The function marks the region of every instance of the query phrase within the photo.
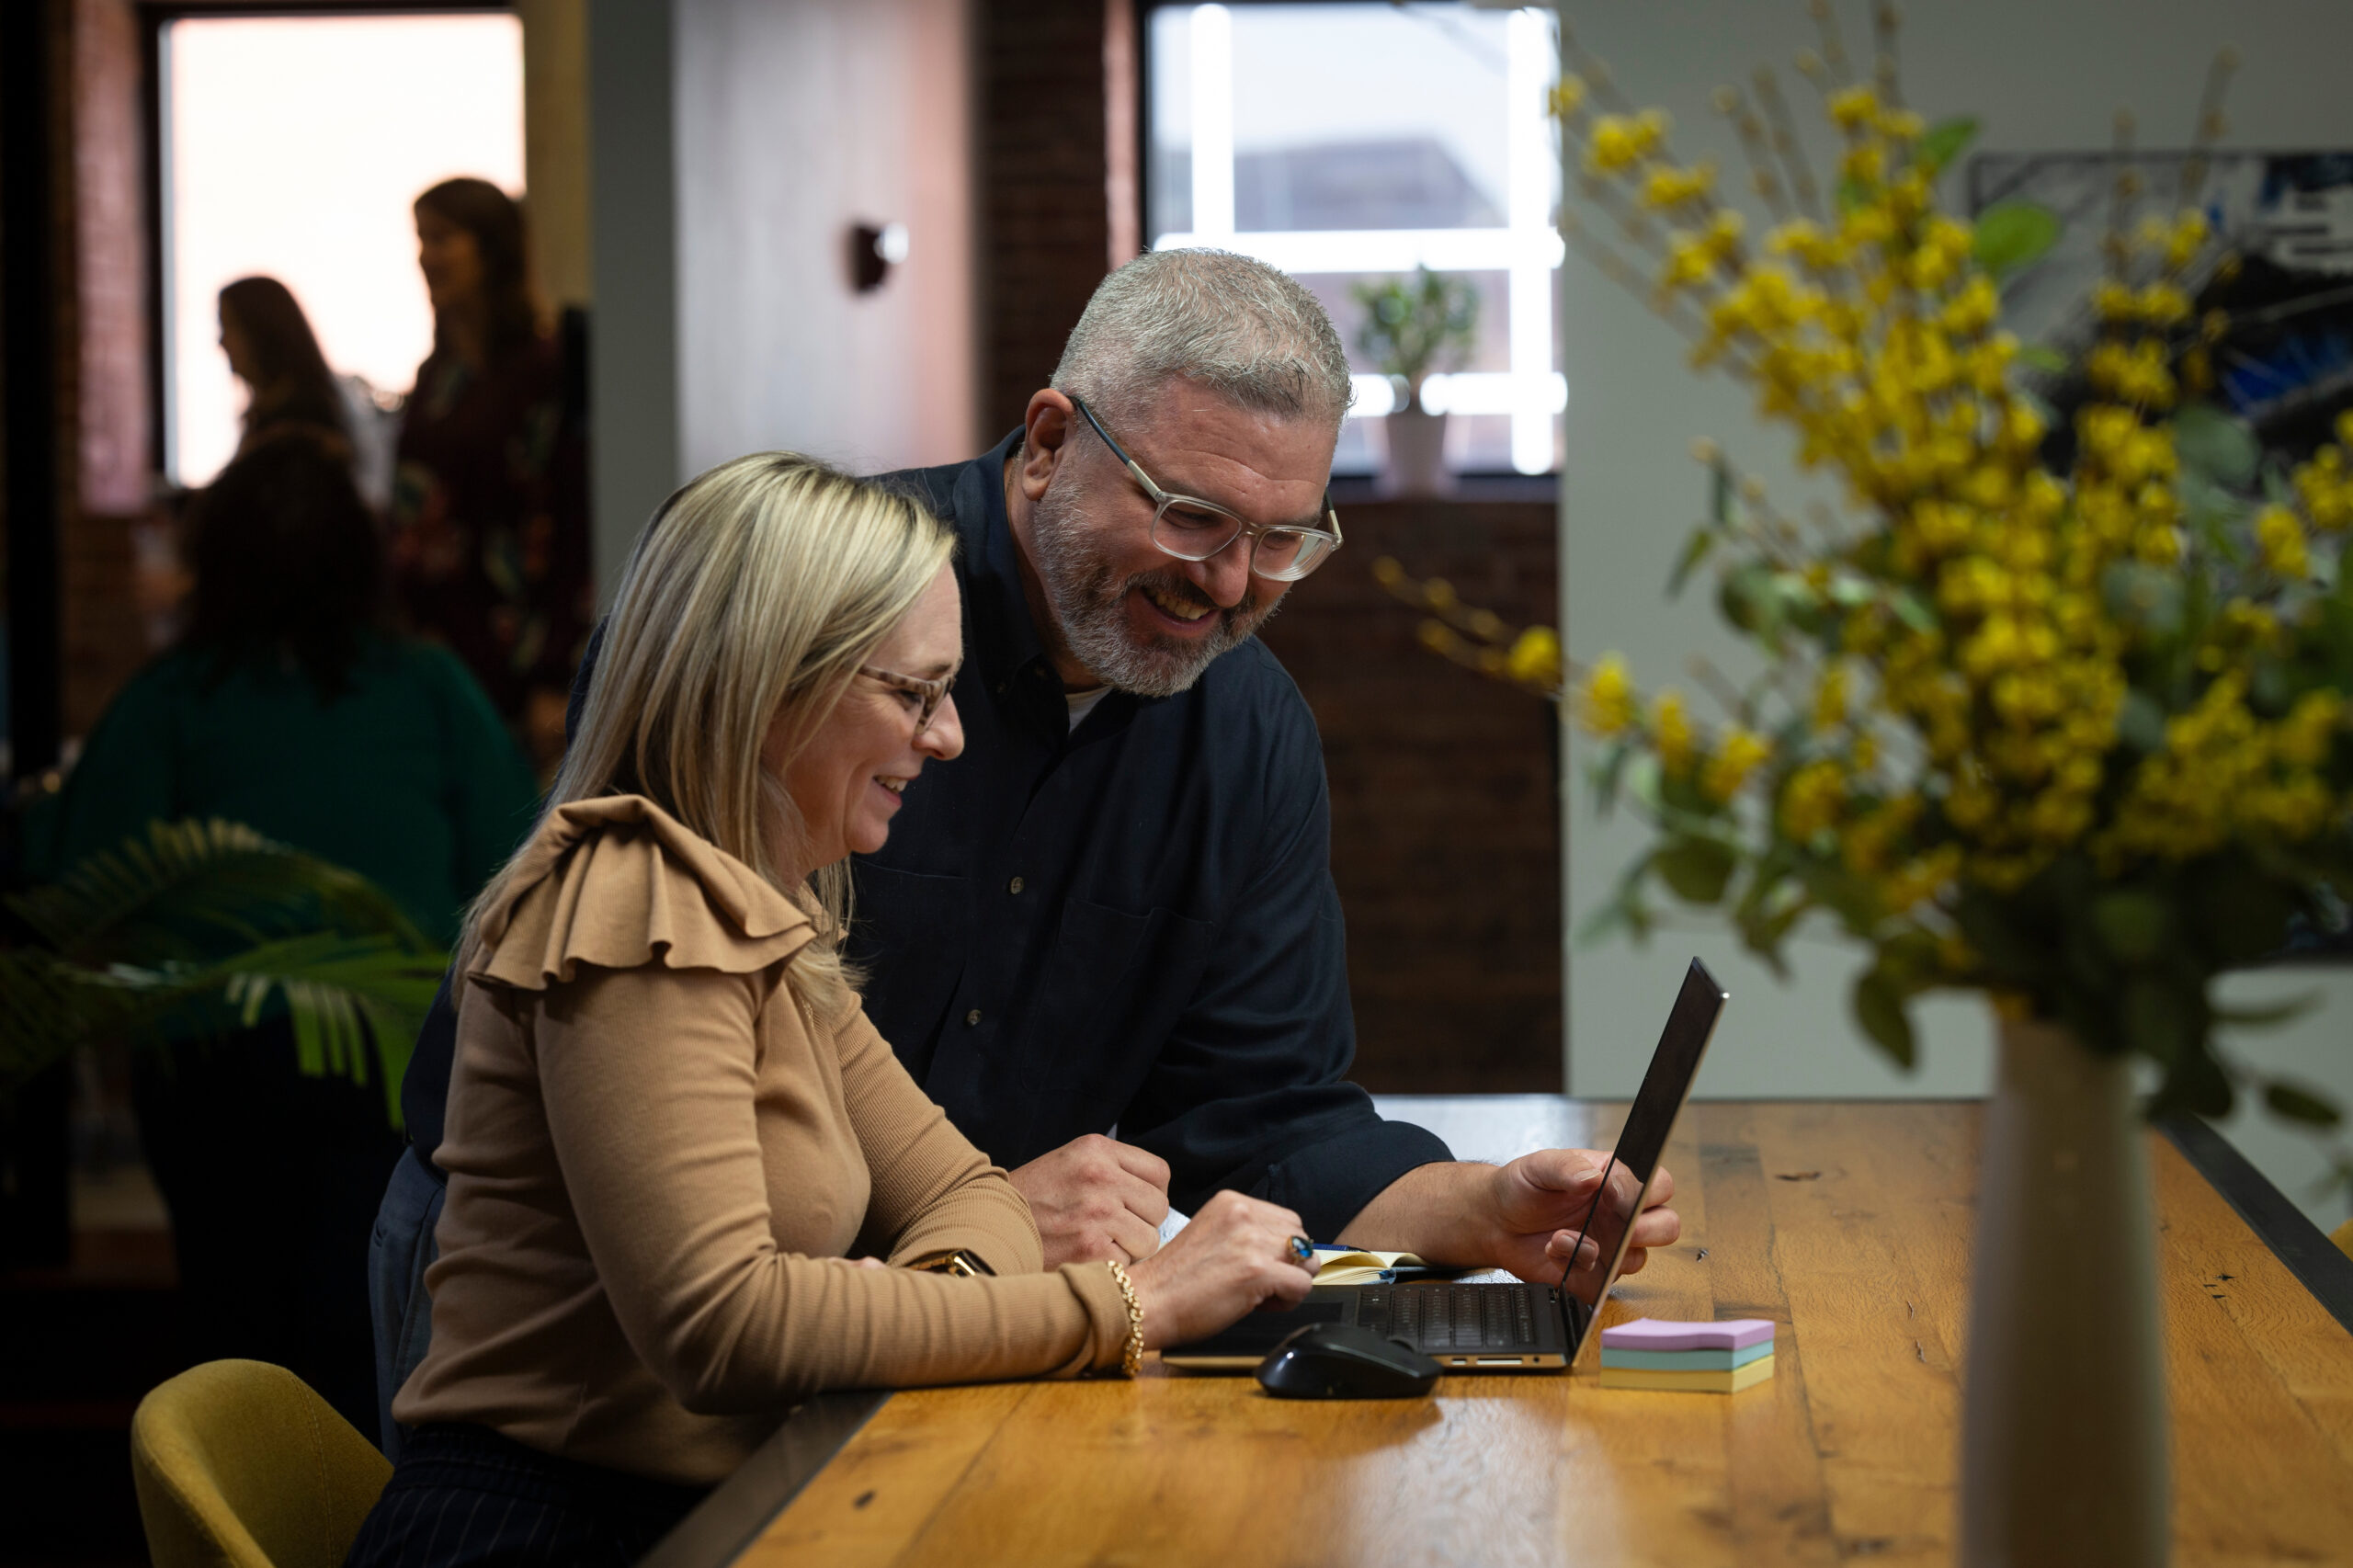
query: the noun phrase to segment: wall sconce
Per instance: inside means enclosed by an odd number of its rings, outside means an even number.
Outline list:
[[[849,244],[852,278],[857,292],[871,292],[882,284],[890,267],[904,263],[908,254],[908,233],[904,223],[893,222],[879,227],[862,222],[852,225]]]

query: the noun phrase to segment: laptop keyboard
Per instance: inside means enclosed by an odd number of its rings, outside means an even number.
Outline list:
[[[1436,1283],[1368,1287],[1360,1291],[1357,1322],[1381,1335],[1401,1337],[1426,1350],[1527,1350],[1535,1347],[1535,1288],[1526,1285],[1472,1285]]]

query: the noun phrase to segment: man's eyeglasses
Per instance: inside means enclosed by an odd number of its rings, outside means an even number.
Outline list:
[[[1109,435],[1083,401],[1074,395],[1071,402],[1155,506],[1151,540],[1161,551],[1178,560],[1197,562],[1210,559],[1246,534],[1251,540],[1250,570],[1258,576],[1285,583],[1304,578],[1344,542],[1340,526],[1327,491],[1324,497],[1323,529],[1291,525],[1266,527],[1252,524],[1222,505],[1195,497],[1168,494],[1154,483]]]
[[[870,665],[860,665],[856,673],[915,700],[917,718],[914,734],[918,737],[928,728],[938,710],[947,699],[955,682],[956,672],[939,679],[924,679],[887,671]]]

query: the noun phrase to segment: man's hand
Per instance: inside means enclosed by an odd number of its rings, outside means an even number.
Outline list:
[[[1611,1165],[1608,1154],[1595,1151],[1543,1150],[1520,1157],[1493,1173],[1493,1221],[1497,1238],[1495,1264],[1533,1283],[1558,1283],[1564,1266],[1574,1253],[1580,1279],[1605,1267],[1636,1199],[1637,1184],[1628,1169]],[[1675,1186],[1670,1173],[1661,1165],[1653,1176],[1620,1268],[1621,1276],[1637,1272],[1646,1264],[1648,1248],[1669,1245],[1680,1236],[1680,1218],[1669,1205]],[[1609,1192],[1597,1207],[1594,1199],[1605,1169],[1609,1173]],[[1590,1237],[1577,1233],[1591,1214]]]
[[[1530,1283],[1557,1284],[1572,1256],[1576,1256],[1580,1281],[1602,1267],[1615,1244],[1636,1190],[1631,1175],[1596,1151],[1542,1150],[1500,1167],[1467,1163],[1435,1163],[1409,1171],[1377,1196],[1343,1231],[1339,1240],[1358,1247],[1414,1252],[1435,1265],[1505,1268]],[[1654,1173],[1620,1271],[1630,1275],[1645,1266],[1648,1248],[1671,1244],[1680,1234],[1680,1219],[1670,1206],[1674,1179],[1663,1165]],[[1604,1170],[1609,1169],[1611,1194],[1597,1210],[1593,1201]],[[1593,1214],[1590,1240],[1577,1233]]]
[[[1065,1263],[1110,1260],[1131,1263],[1152,1255],[1159,1246],[1158,1228],[1170,1210],[1166,1194],[1171,1173],[1165,1161],[1142,1149],[1090,1133],[1008,1173],[1013,1185],[1030,1206],[1043,1243],[1045,1269],[1051,1270]]]

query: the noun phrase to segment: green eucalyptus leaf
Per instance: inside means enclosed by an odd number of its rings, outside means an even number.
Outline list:
[[[2050,952],[2020,928],[2009,911],[1983,889],[1964,884],[1954,915],[1971,947],[1978,953],[1987,976],[2003,988],[2032,992],[2044,977]]]
[[[1798,871],[1814,903],[1836,915],[1848,935],[1866,938],[1878,920],[1879,911],[1876,900],[1868,886],[1834,861],[1810,858],[1800,864]]]
[[[2334,1129],[2343,1119],[2339,1107],[2319,1094],[2280,1080],[2272,1080],[2266,1084],[2264,1093],[2266,1105],[2271,1112],[2284,1119],[2322,1129]]]
[[[1743,631],[1762,636],[1778,622],[1780,612],[1779,602],[1772,590],[1773,568],[1753,561],[1737,567],[1724,576],[1719,593],[1719,607],[1727,620]]]
[[[1938,621],[1934,610],[1927,599],[1915,589],[1904,587],[1893,594],[1890,598],[1891,607],[1898,618],[1914,631],[1926,634],[1938,630]]]
[[[1852,608],[1874,601],[1880,594],[1877,585],[1866,578],[1847,573],[1839,573],[1833,575],[1827,588],[1828,596],[1832,602],[1845,608]]]
[[[2057,375],[2068,370],[2071,362],[2063,352],[2045,345],[2028,345],[2018,349],[2015,357],[2017,364],[2039,373]]]
[[[2251,426],[2208,403],[2191,403],[2181,407],[2172,421],[2176,449],[2185,470],[2234,489],[2245,487],[2256,479],[2263,449]]]
[[[1690,773],[1670,774],[1661,769],[1659,786],[1661,806],[1676,819],[1697,823],[1725,816],[1731,810],[1730,805],[1709,797],[1700,787],[1698,778]]]
[[[1714,527],[1703,525],[1694,530],[1678,555],[1668,578],[1667,590],[1670,597],[1678,597],[1693,571],[1713,549],[1719,537]]]
[[[1739,860],[1734,849],[1716,839],[1702,837],[1681,837],[1669,841],[1654,857],[1654,869],[1677,896],[1694,904],[1713,905],[1722,899]]]
[[[2193,1032],[2193,1017],[2182,1007],[2175,987],[2146,972],[2132,975],[2125,982],[2119,998],[2118,1017],[2127,1046],[2160,1063],[2177,1064],[2187,1058],[2202,1054]]]
[[[1622,740],[1612,742],[1606,745],[1592,766],[1591,776],[1598,815],[1607,816],[1615,805],[1623,773],[1632,752],[1631,746]]]
[[[2165,745],[2166,715],[2155,699],[2138,688],[2128,691],[2118,714],[2118,736],[2127,745],[2143,754],[2156,752]]]
[[[2186,606],[2181,580],[2177,572],[2137,562],[2119,562],[2109,566],[2102,577],[2103,597],[2110,612],[2120,619],[2140,626],[2160,639],[2177,636],[2183,627]]]
[[[1936,936],[1918,926],[1900,927],[1878,942],[1877,967],[1886,971],[1908,995],[1927,988],[1941,971],[1941,945]]]
[[[1652,869],[1657,852],[1654,850],[1638,857],[1623,872],[1612,896],[1580,923],[1573,938],[1580,948],[1596,945],[1621,927],[1639,946],[1645,941],[1652,926],[1651,917],[1641,898],[1642,888]]]
[[[1622,790],[1642,808],[1654,817],[1660,814],[1663,806],[1660,767],[1655,758],[1646,752],[1631,751],[1622,775]]]
[[[1912,156],[1915,165],[1932,177],[1953,162],[1974,140],[1980,129],[1979,121],[1972,116],[1948,119],[1929,127],[1915,145]]]
[[[2012,201],[1995,204],[1979,216],[1972,236],[1972,252],[1978,266],[1997,277],[2016,271],[2040,258],[2055,244],[2063,227],[2060,217],[2050,209],[2031,202]]]
[[[2093,925],[2109,953],[2127,963],[2142,963],[2155,958],[2163,949],[2171,932],[2171,910],[2165,901],[2150,893],[2135,891],[2120,891],[2097,897],[2091,910]]]
[[[1855,1017],[1867,1035],[1901,1066],[1911,1070],[1916,1063],[1915,1036],[1905,1009],[1904,994],[1892,977],[1877,967],[1866,970],[1854,984],[1851,999]]]
[[[2260,487],[2265,500],[2268,505],[2290,507],[2296,506],[2298,498],[2283,460],[2275,453],[2262,463],[2260,474]]]
[[[1613,899],[1591,911],[1578,926],[1574,935],[1575,944],[1580,948],[1595,947],[1607,940],[1622,927],[1629,926],[1626,906],[1621,899]]]

